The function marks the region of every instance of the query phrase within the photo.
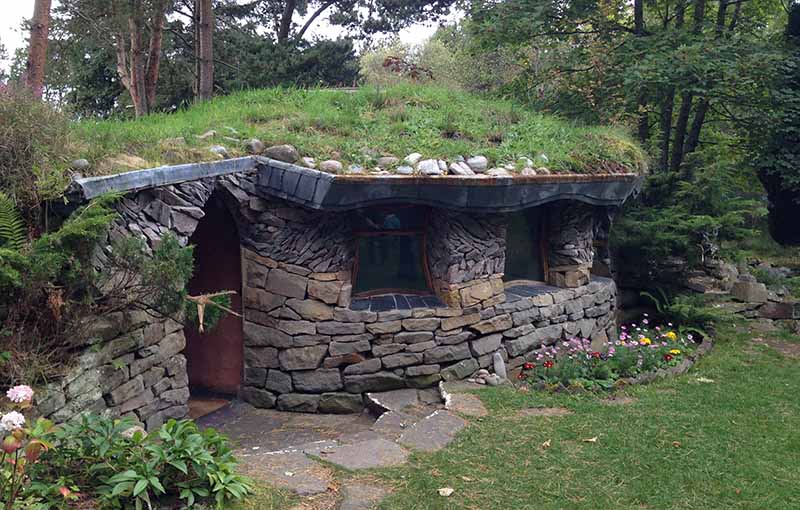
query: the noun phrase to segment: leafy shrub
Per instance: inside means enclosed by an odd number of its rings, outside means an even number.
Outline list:
[[[28,91],[11,87],[5,87],[0,90],[0,186],[17,205],[30,226],[38,229],[41,214],[40,205],[45,200],[56,198],[63,190],[68,182],[69,152],[71,147],[69,122],[67,116],[46,103],[33,98]]]
[[[46,502],[46,508],[73,508],[75,501],[95,502],[100,508],[150,508],[157,502],[179,501],[189,507],[200,501],[212,501],[220,510],[229,501],[242,499],[251,492],[250,484],[235,472],[236,463],[226,438],[211,428],[200,431],[194,422],[187,420],[171,420],[149,435],[134,427],[133,420],[114,420],[96,415],[84,415],[81,420],[60,426],[44,437],[54,446],[42,454],[40,461],[30,471],[31,484],[24,495]]]
[[[681,331],[693,331],[707,337],[715,323],[731,320],[731,313],[723,309],[712,306],[703,295],[684,294],[671,297],[662,289],[658,289],[658,296],[648,292],[641,292],[642,296],[650,300],[657,309],[656,318],[665,322],[682,324]]]

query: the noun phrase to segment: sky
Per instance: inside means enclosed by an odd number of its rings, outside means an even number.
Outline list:
[[[11,60],[17,48],[24,46],[28,33],[20,29],[24,20],[30,18],[33,13],[34,0],[0,0],[2,4],[2,16],[0,20],[0,42],[7,48],[9,59],[0,61],[0,69],[9,69]],[[437,24],[417,24],[402,30],[399,35],[402,42],[409,44],[419,44],[431,37],[437,28]],[[330,37],[338,35],[339,29],[328,24],[326,17],[322,16],[306,34],[306,38],[310,39],[317,35]],[[52,7],[58,6],[58,0],[52,0]],[[301,19],[297,19],[298,24]]]

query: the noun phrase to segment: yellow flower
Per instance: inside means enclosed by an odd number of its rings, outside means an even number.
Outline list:
[[[640,339],[640,343],[643,345],[650,345],[652,342],[650,338],[646,337]]]
[[[676,341],[677,339],[677,335],[675,332],[671,331],[668,331],[664,336],[670,340],[672,341]]]
[[[681,354],[681,350],[677,349],[673,349],[668,352],[673,355],[677,355]]]

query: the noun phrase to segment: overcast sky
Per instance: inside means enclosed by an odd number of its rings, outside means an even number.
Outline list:
[[[34,0],[0,0],[3,4],[2,9],[2,16],[0,20],[0,41],[8,51],[9,60],[0,60],[0,68],[8,69],[10,65],[10,60],[17,48],[24,46],[27,33],[20,29],[24,20],[32,17],[33,12]],[[422,42],[431,36],[437,28],[437,24],[417,24],[401,31],[400,37],[403,42],[417,44]],[[312,38],[316,35],[326,36],[337,35],[339,30],[330,26],[327,22],[327,18],[321,17],[306,34],[306,38]],[[59,4],[58,0],[52,0],[53,8]]]

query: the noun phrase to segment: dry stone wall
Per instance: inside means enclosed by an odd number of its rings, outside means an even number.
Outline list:
[[[538,349],[565,337],[582,336],[601,343],[614,333],[616,289],[611,279],[588,280],[592,257],[592,208],[560,201],[550,212],[550,277],[559,287],[540,285],[505,288],[502,279],[505,261],[505,217],[431,210],[425,234],[427,262],[435,293],[447,306],[410,306],[410,299],[391,309],[357,306],[352,297],[352,272],[355,254],[352,213],[328,213],[303,209],[258,192],[254,173],[241,173],[135,192],[118,203],[120,216],[96,251],[96,269],[103,272],[112,241],[121,236],[139,236],[152,248],[169,232],[185,245],[204,215],[203,208],[214,193],[224,201],[237,223],[242,250],[244,363],[240,397],[258,407],[311,412],[344,413],[362,409],[362,393],[406,387],[426,387],[443,380],[466,378],[491,364],[492,353],[500,352],[512,368],[535,356]],[[63,380],[50,386],[38,409],[44,414],[62,422],[87,411],[133,417],[151,430],[170,418],[185,417],[189,395],[183,327],[177,320],[156,317],[142,310],[125,310],[91,322],[75,367]]]

